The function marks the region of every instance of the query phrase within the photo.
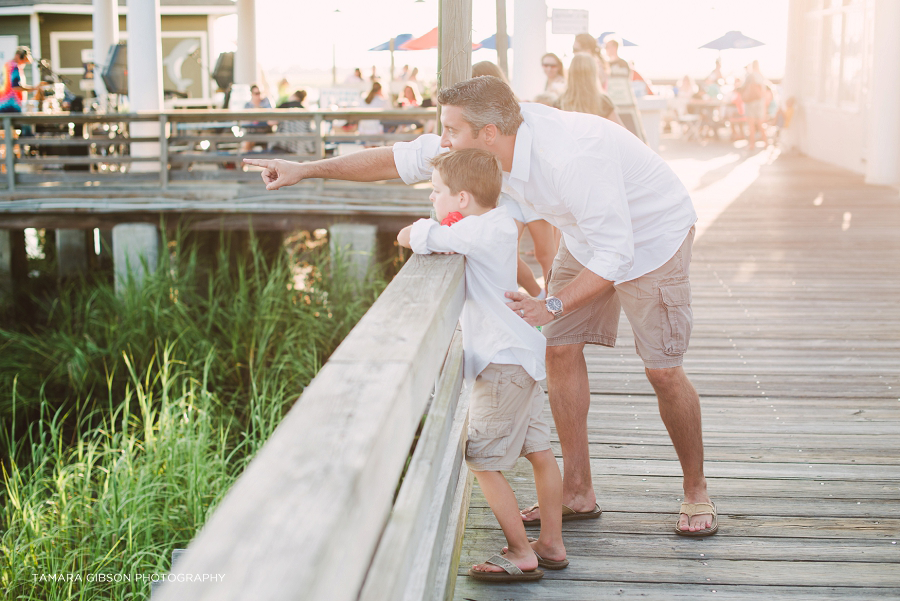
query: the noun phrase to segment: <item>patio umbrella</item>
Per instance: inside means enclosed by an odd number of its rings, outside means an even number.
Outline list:
[[[394,38],[394,50],[401,50],[400,45],[412,39],[412,34],[405,33],[407,34],[400,34]],[[388,41],[375,47],[368,49],[371,51],[390,51],[390,39]]]
[[[491,49],[496,50],[496,34],[495,34],[483,40],[479,44],[479,48]],[[511,47],[512,41],[512,37],[507,35],[508,43],[508,47]]]
[[[719,50],[732,49],[743,49],[757,47],[765,44],[764,43],[749,37],[743,34],[739,31],[729,31],[728,33],[700,47]]]
[[[438,28],[436,27],[422,36],[408,41],[401,45],[399,49],[404,50],[421,50],[434,49],[438,47]],[[472,49],[474,50],[480,47],[480,44],[472,43]]]
[[[603,32],[597,39],[598,43],[602,46],[605,42],[604,41],[607,36],[612,35],[616,35],[616,32]],[[621,38],[624,46],[636,46],[638,45],[626,39]]]

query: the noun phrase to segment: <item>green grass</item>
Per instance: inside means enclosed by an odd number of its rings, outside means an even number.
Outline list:
[[[270,261],[251,239],[250,252],[235,252],[226,242],[212,260],[190,244],[169,242],[170,257],[139,287],[132,285],[118,296],[109,282],[83,281],[67,284],[55,298],[38,303],[39,311],[31,323],[6,323],[0,331],[0,450],[3,454],[3,485],[0,496],[0,586],[8,599],[148,599],[150,584],[134,576],[166,573],[171,549],[185,547],[321,365],[384,287],[383,279],[372,278],[361,287],[342,276],[339,265],[332,271],[321,247],[290,259],[282,254]],[[97,574],[131,578],[131,582],[97,582]],[[296,283],[299,266],[305,266],[302,286]]]

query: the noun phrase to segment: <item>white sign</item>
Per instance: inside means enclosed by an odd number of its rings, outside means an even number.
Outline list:
[[[577,34],[589,31],[589,11],[578,9],[558,9],[554,8],[552,11],[552,34]]]
[[[18,46],[18,36],[14,35],[2,35],[0,38],[0,64],[7,62],[12,59],[15,52]]]

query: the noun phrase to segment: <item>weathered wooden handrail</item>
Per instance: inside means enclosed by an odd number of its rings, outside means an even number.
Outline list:
[[[135,162],[157,163],[155,187],[165,190],[170,182],[249,181],[259,176],[236,167],[247,153],[240,152],[240,144],[263,142],[270,146],[264,157],[309,160],[326,157],[326,144],[343,143],[383,144],[415,138],[415,133],[343,133],[328,131],[324,124],[340,121],[353,123],[364,120],[375,120],[387,125],[422,123],[437,118],[434,108],[391,110],[366,109],[316,110],[305,109],[179,110],[120,114],[60,113],[55,114],[29,113],[0,115],[4,131],[6,191],[13,192],[17,186],[43,184],[48,180],[48,174],[40,169],[53,165],[68,171],[52,173],[52,181],[73,184],[143,183],[147,181],[147,172],[128,172],[128,167]],[[65,126],[70,124],[87,126],[87,136],[43,135],[14,137],[14,128],[43,126]],[[131,144],[139,142],[161,143],[158,156],[131,156]],[[49,155],[39,158],[15,157],[15,145],[38,147]],[[282,124],[282,132],[254,132],[251,125],[261,122]],[[93,150],[94,155],[77,157],[52,153],[73,150],[85,153]],[[222,144],[236,147],[234,152],[217,152]],[[194,164],[218,168],[213,172],[203,169],[190,169]],[[303,131],[292,131],[291,123],[304,123]],[[90,131],[98,126],[104,127],[102,135]],[[158,124],[148,130],[148,124]]]
[[[471,481],[462,459],[467,400],[459,394],[462,378],[462,348],[456,327],[464,300],[464,258],[460,256],[413,256],[328,361],[207,522],[160,591],[159,601],[263,599],[268,600],[444,600],[452,596]],[[395,502],[394,496],[418,428],[422,430]],[[223,581],[192,580],[196,574],[224,574]]]

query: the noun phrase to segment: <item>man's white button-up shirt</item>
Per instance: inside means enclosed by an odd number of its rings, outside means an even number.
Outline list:
[[[577,260],[600,277],[618,283],[632,280],[660,267],[675,254],[697,218],[688,191],[667,164],[628,130],[601,117],[561,111],[535,103],[522,103],[521,108],[524,122],[517,131],[511,172],[504,174],[504,191],[563,232],[568,249]],[[423,135],[413,142],[394,144],[394,160],[401,178],[408,184],[430,178],[429,158],[443,151],[438,135]]]

